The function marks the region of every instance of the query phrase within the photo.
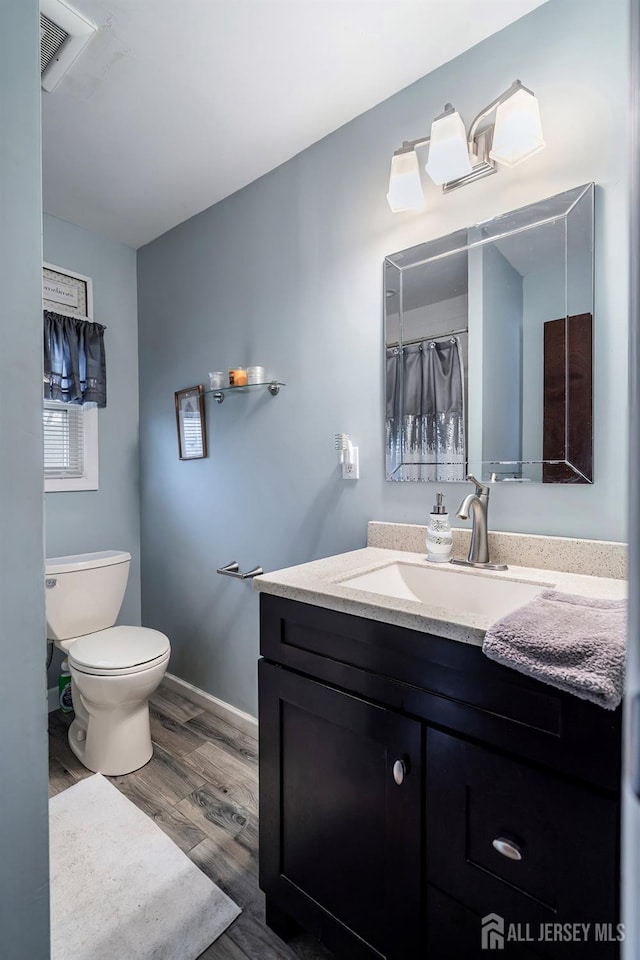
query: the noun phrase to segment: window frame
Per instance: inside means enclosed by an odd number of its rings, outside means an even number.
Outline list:
[[[96,403],[87,403],[82,405],[83,425],[83,438],[84,446],[83,463],[84,467],[82,477],[59,477],[45,476],[44,481],[45,493],[52,492],[60,492],[94,490],[99,489],[99,461],[98,438],[98,409]]]
[[[83,414],[84,468],[82,477],[57,477],[45,476],[44,481],[44,492],[65,492],[99,490],[98,409],[96,403],[86,403],[81,406]],[[85,286],[86,294],[86,315],[67,307],[63,304],[43,299],[43,309],[50,309],[59,314],[93,322],[93,287],[92,278],[48,262],[42,262],[43,270],[47,269],[60,275],[61,279],[68,279]]]

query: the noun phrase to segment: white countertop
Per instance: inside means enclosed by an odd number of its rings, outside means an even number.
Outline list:
[[[337,582],[347,577],[369,572],[396,561],[429,567],[437,566],[426,561],[424,554],[375,547],[361,549],[264,574],[254,579],[254,587],[262,592],[427,633],[480,646],[492,621],[485,615],[473,614],[424,602],[395,598],[348,587]],[[624,580],[510,565],[507,572],[490,571],[490,577],[543,585],[569,594],[606,599],[624,599],[627,595],[627,585]],[[447,565],[446,569],[453,575],[486,577],[486,572],[470,568]]]

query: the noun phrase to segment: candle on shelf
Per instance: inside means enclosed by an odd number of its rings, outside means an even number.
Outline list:
[[[247,372],[245,368],[238,367],[229,370],[229,382],[230,386],[247,386]]]

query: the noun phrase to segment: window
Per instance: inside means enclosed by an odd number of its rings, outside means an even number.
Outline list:
[[[98,490],[98,409],[96,403],[78,404],[46,399],[43,403],[44,460],[45,492]],[[43,266],[43,308],[67,316],[91,321],[93,316],[92,279],[46,262]]]
[[[97,406],[92,403],[80,405],[48,400],[43,402],[44,466],[45,492],[92,490],[98,489],[98,457]]]

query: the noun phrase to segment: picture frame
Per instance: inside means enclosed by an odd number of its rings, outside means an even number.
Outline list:
[[[207,457],[207,446],[205,424],[204,393],[203,385],[201,384],[175,392],[175,405],[178,440],[179,460],[186,460],[202,459]]]
[[[43,308],[56,313],[89,321],[93,321],[93,285],[92,278],[44,261],[43,266]]]

